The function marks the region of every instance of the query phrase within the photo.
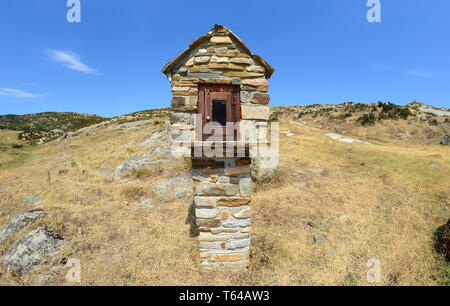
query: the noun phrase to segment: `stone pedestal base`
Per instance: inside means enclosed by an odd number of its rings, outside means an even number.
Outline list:
[[[199,232],[200,259],[203,267],[209,269],[223,266],[238,270],[247,268],[249,263],[251,222],[250,217],[251,186],[250,167],[250,158],[216,158],[212,159],[204,158],[192,158],[195,194],[194,199],[196,222]]]

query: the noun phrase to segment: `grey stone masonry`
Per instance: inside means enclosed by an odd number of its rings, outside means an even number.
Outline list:
[[[227,101],[226,122],[239,122],[238,130],[240,137],[238,146],[236,138],[232,156],[211,156],[200,150],[200,156],[191,148],[179,151],[191,157],[194,188],[194,202],[200,254],[200,264],[207,269],[222,267],[240,270],[248,267],[251,242],[251,160],[248,149],[258,141],[267,142],[267,122],[269,118],[269,106],[268,81],[274,70],[264,59],[252,53],[239,37],[223,26],[216,25],[213,29],[195,41],[162,69],[172,86],[172,100],[171,135],[173,143],[207,143],[198,139],[198,128],[203,127],[199,122],[200,115],[208,117],[205,108],[212,108],[205,101],[205,95],[202,88],[231,87],[237,95]],[[257,139],[247,137],[247,130],[254,130],[256,125],[262,130]],[[220,89],[214,89],[212,93],[221,97],[225,95]],[[244,154],[237,154],[239,146],[243,149]]]

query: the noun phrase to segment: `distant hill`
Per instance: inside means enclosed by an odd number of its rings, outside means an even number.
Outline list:
[[[396,105],[392,103],[381,102],[366,104],[351,102],[323,105],[317,104],[305,106],[300,105],[272,107],[270,121],[284,120],[288,119],[308,127],[341,134],[353,134],[371,140],[378,140],[382,142],[397,141],[426,144],[436,144],[440,142],[443,136],[449,134],[450,126],[450,109],[434,107],[415,101],[403,106]]]
[[[5,115],[0,115],[0,129],[6,130],[21,131],[18,137],[22,140],[32,143],[44,143],[58,138],[68,133],[74,132],[86,127],[102,123],[106,123],[112,121],[120,123],[135,121],[166,115],[169,109],[157,109],[155,110],[146,110],[111,118],[102,117],[95,114],[90,114],[70,112],[46,112],[21,115],[15,115],[11,114]]]
[[[20,131],[28,130],[45,131],[50,131],[54,129],[69,130],[74,130],[93,124],[99,123],[108,119],[94,114],[81,114],[73,112],[45,112],[41,113],[38,113],[22,115],[15,115],[11,114],[5,115],[0,115],[0,129],[4,129]]]
[[[0,129],[22,131],[18,138],[31,142],[32,142],[49,134],[53,134],[57,135],[66,132],[74,131],[87,126],[105,121],[107,119],[94,114],[82,114],[71,112],[45,112],[41,113],[38,113],[22,115],[0,115]]]
[[[410,142],[431,143],[439,143],[444,135],[448,134],[450,123],[450,109],[433,107],[416,101],[402,107],[389,102],[381,102],[364,104],[352,102],[337,104],[322,104],[282,106],[272,107],[270,120],[275,121],[285,118],[296,121],[307,126],[338,133],[351,133],[360,134],[365,137],[387,141],[401,140]],[[171,113],[171,108],[160,108],[162,109],[145,110],[110,118],[101,117],[95,114],[83,114],[71,112],[47,112],[23,115],[0,115],[0,129],[19,131],[18,138],[31,144],[41,144],[79,134],[87,129],[114,124],[122,124],[130,122],[154,119],[165,120]]]

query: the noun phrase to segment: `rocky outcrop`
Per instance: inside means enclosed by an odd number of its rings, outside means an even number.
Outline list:
[[[157,196],[161,199],[165,201],[176,200],[182,200],[186,199],[192,195],[193,191],[193,185],[192,178],[187,176],[180,176],[170,179],[162,180],[154,186],[153,190]]]
[[[34,211],[26,212],[19,215],[13,219],[11,221],[6,227],[0,234],[0,245],[7,241],[9,238],[18,233],[28,224],[32,222],[38,218],[44,215],[44,212],[41,210],[36,210]]]
[[[113,172],[110,177],[113,179],[119,178],[124,173],[150,166],[160,164],[166,161],[172,161],[177,159],[171,153],[170,140],[171,142],[171,135],[168,126],[163,126],[153,131],[148,135],[145,138],[140,144],[144,148],[150,147],[148,154],[136,155],[122,162]]]
[[[39,204],[40,202],[40,196],[38,195],[30,198],[28,198],[24,200],[17,205],[21,206],[27,204]]]
[[[163,126],[161,127],[156,129],[149,134],[144,139],[140,144],[144,148],[153,146],[158,145],[166,144],[170,142],[171,140],[170,130],[168,126]]]
[[[63,242],[62,238],[55,233],[42,227],[40,227],[25,235],[23,238],[13,244],[6,255],[3,265],[4,270],[8,272],[13,271],[17,271],[19,275],[23,275],[31,270],[41,264],[41,257],[45,254],[55,254],[61,250]]]
[[[450,135],[445,135],[440,143],[442,145],[450,145]]]
[[[111,179],[115,179],[121,177],[124,173],[128,172],[132,172],[134,170],[144,168],[144,167],[161,163],[161,161],[150,161],[150,155],[146,154],[141,154],[143,155],[136,155],[122,162],[113,172],[110,177]]]

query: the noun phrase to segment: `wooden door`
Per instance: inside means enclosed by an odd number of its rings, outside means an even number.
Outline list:
[[[226,140],[226,128],[227,122],[240,122],[240,105],[239,86],[209,85],[199,85],[199,97],[197,111],[201,116],[202,125],[197,126],[197,140],[205,140],[213,134],[215,130],[220,128],[223,136],[223,140]],[[205,124],[208,123],[214,125],[214,129],[209,128],[205,129]],[[239,134],[235,130],[233,139],[238,140]]]

